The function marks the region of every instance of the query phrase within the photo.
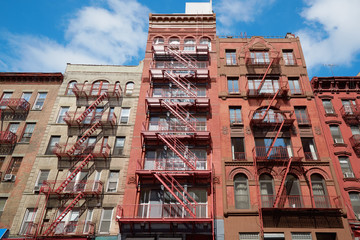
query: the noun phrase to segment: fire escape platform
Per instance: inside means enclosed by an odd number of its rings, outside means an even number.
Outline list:
[[[199,131],[195,132],[191,131],[176,131],[166,130],[162,131],[158,130],[151,131],[147,130],[149,131],[142,131],[141,134],[146,141],[158,141],[159,139],[158,134],[162,132],[173,135],[176,135],[177,139],[182,140],[192,140],[197,141],[195,140],[203,141],[207,141],[211,139],[211,135],[209,131]]]
[[[56,191],[64,182],[64,180],[59,180],[57,181],[44,181],[44,183],[41,189],[41,192],[45,194],[55,195],[60,196],[58,195],[63,195],[74,196],[80,194],[78,193],[83,193],[84,197],[89,196],[100,195],[102,192],[103,187],[103,183],[100,181],[89,181],[91,180],[83,181],[79,181],[69,182],[65,188],[61,191]]]
[[[340,112],[345,122],[349,124],[359,124],[360,120],[360,105],[358,104],[352,104],[350,105],[342,106],[340,110]]]
[[[195,78],[197,81],[202,80],[208,80],[210,76],[209,74],[209,70],[206,68],[173,68],[175,69],[169,68],[165,68],[167,69],[161,68],[152,68],[148,71],[150,71],[150,75],[152,80],[160,80],[169,79],[169,77],[165,75],[165,72],[171,72],[175,73],[181,77],[190,78]]]
[[[254,118],[250,120],[250,125],[254,127],[269,127],[280,126],[283,120],[284,122],[284,127],[291,127],[293,124],[295,120],[296,119],[291,119],[277,120],[272,121],[274,120],[267,121],[265,118],[265,120],[259,119],[254,119]]]
[[[172,60],[174,59],[172,54],[168,51],[168,49],[173,50],[179,52],[179,54],[184,54],[189,55],[194,58],[195,58],[200,61],[208,61],[209,59],[209,49],[208,45],[203,44],[197,45],[192,45],[193,49],[191,50],[179,50],[184,48],[184,45],[170,45],[158,44],[152,46],[152,49],[154,56],[153,58],[156,60]]]
[[[207,97],[190,98],[188,97],[147,97],[146,100],[147,105],[152,108],[163,108],[162,100],[167,99],[172,100],[182,107],[186,108],[190,107],[203,108],[209,108],[210,104],[210,99]]]
[[[94,158],[94,160],[107,160],[110,156],[111,146],[107,144],[104,146],[100,145],[102,144],[97,144],[94,146],[88,146],[85,148],[79,148],[75,154],[70,154],[66,151],[69,150],[72,146],[73,145],[62,144],[58,144],[56,147],[54,154],[57,156],[59,161],[70,161],[75,159],[84,158],[91,152]]]

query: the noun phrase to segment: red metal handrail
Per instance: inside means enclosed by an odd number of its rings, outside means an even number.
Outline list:
[[[290,149],[286,147],[276,146],[278,147],[272,147],[270,151],[268,147],[254,147],[253,151],[254,157],[258,160],[287,160],[291,158],[292,157],[299,158],[301,157],[300,153],[301,147],[292,147],[290,152]],[[268,158],[268,153],[270,153]]]
[[[271,64],[275,64],[278,65],[280,61],[280,56],[279,52],[275,51],[263,51],[264,55],[265,56],[262,58],[251,57],[251,53],[257,53],[254,51],[255,52],[247,51],[245,55],[245,63],[248,65],[269,65],[272,60],[273,60],[273,63]],[[266,56],[265,52],[266,54],[267,52],[267,57],[265,57]]]
[[[65,222],[60,222],[56,227],[54,231],[53,235],[57,236],[74,235],[80,236],[81,235],[91,235],[95,233],[95,223],[90,221],[69,221],[67,222],[63,221]],[[44,230],[49,228],[51,224],[52,223],[48,222],[43,224],[43,228],[42,226],[43,231],[38,234],[41,236],[44,234]]]
[[[6,98],[0,100],[0,108],[4,110],[5,109],[9,108],[14,111],[19,111],[28,112],[30,108],[30,105],[28,101],[22,98]]]
[[[360,113],[360,106],[359,104],[355,104],[351,103],[348,105],[344,105],[340,108],[340,112],[343,117],[347,117],[359,115]]]
[[[96,122],[100,122],[103,125],[109,124],[113,126],[117,124],[117,117],[115,113],[107,114],[99,114],[95,113],[83,118],[85,119],[79,123],[83,125],[92,125]],[[70,126],[74,125],[78,126],[79,124],[77,120],[78,117],[82,115],[82,113],[68,112],[65,113],[64,121]]]
[[[245,152],[234,152],[233,160],[236,161],[245,161],[246,159],[246,157]]]
[[[74,85],[73,90],[74,93],[77,98],[82,97],[93,97],[97,98],[98,97],[102,94],[106,92],[108,93],[106,97],[114,97],[118,98],[122,97],[122,90],[119,84],[109,84],[105,86],[99,87],[92,85],[94,84],[81,84],[79,83]]]
[[[261,195],[262,208],[297,208],[302,209],[307,208],[307,209],[311,208],[322,209],[336,209],[341,208],[340,202],[338,196],[316,195],[317,196],[294,195],[288,195],[280,196],[280,198],[278,206],[273,206],[275,201],[276,195]]]
[[[0,143],[3,144],[7,144],[14,145],[16,143],[17,139],[17,138],[16,134],[13,133],[9,131],[0,131]]]
[[[196,97],[190,97],[182,90],[178,88],[174,89],[174,88],[170,89],[153,89],[151,93],[148,90],[147,94],[147,98],[162,98],[160,99],[166,98],[170,98],[174,102],[178,101],[179,102],[189,102],[194,101],[199,98],[203,99],[204,98],[208,98],[206,94],[206,90],[201,89],[197,89],[198,91],[196,95],[198,96]],[[205,94],[200,94],[200,93],[204,93]]]
[[[60,193],[67,193],[76,194],[81,192],[85,194],[95,194],[97,195],[102,193],[103,185],[104,184],[100,181],[88,180],[84,181],[72,181],[67,184]],[[59,194],[56,190],[58,187],[62,185],[64,181],[59,180],[55,181],[48,180],[50,181],[44,181],[41,188],[41,192],[53,194]]]
[[[181,62],[177,62],[159,61],[152,61],[150,64],[150,69],[160,69],[179,70],[190,70],[188,71],[194,70],[198,70],[200,69],[207,70],[208,66],[209,66],[207,61],[201,62],[196,62],[196,68],[192,68],[185,64]]]
[[[349,138],[352,147],[360,147],[360,134],[355,134],[351,136],[350,139]]]
[[[169,157],[171,158],[151,158],[139,159],[138,161],[137,170],[153,170],[172,171],[190,171],[194,170],[190,168],[184,162],[184,161],[179,158]],[[201,158],[197,158],[194,162],[194,166],[196,166],[196,170],[208,170],[207,167],[207,159]]]
[[[271,110],[267,112],[267,114],[264,108],[261,110],[250,111],[249,113],[249,117],[251,120],[255,120],[257,121],[261,120],[261,122],[268,123],[273,123],[280,124],[285,120],[295,120],[294,116],[293,111],[285,111],[275,110],[269,109]],[[266,114],[266,116],[264,116],[265,112]]]
[[[108,144],[105,145],[101,144],[94,144],[86,146],[81,146],[77,148],[73,154],[68,154],[68,150],[74,145],[70,144],[59,143],[58,145],[57,143],[54,152],[58,157],[70,157],[74,155],[78,157],[81,156],[85,157],[86,156],[91,152],[95,159],[96,158],[102,157],[106,158],[110,156],[111,146]]]
[[[176,121],[169,121],[165,122],[161,121],[152,121],[148,122],[146,121],[144,122],[143,123],[143,131],[164,132],[195,132],[191,129],[190,129],[185,125],[180,122]],[[198,121],[194,122],[190,120],[188,122],[198,131],[200,132],[209,131],[206,121]]]
[[[280,95],[282,95],[285,93],[289,91],[288,83],[289,82],[285,81],[278,80],[278,82],[279,86],[277,87],[273,85],[269,86],[268,86],[265,84],[264,84],[259,91],[256,87],[257,86],[252,86],[250,89],[249,82],[248,80],[246,84],[247,95],[250,96],[266,95],[271,96],[275,95],[280,88]],[[265,79],[265,81],[268,80],[273,80],[271,79]]]
[[[179,52],[189,54],[195,53],[200,54],[208,54],[209,50],[209,46],[206,44],[153,44],[152,47],[155,54],[162,53],[165,51],[165,48],[168,48],[179,51]],[[191,48],[186,49],[186,47],[194,47],[194,50],[189,49]]]

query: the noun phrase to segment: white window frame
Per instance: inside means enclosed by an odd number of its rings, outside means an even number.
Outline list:
[[[61,106],[59,110],[57,120],[56,118],[56,123],[61,124],[65,123],[65,121],[63,119],[66,113],[67,112],[68,112],[70,107],[66,106]]]
[[[29,102],[30,98],[31,100],[32,92],[22,92],[22,94],[21,98],[27,100],[25,101]],[[30,97],[28,99],[24,97],[25,95],[26,94],[30,94]]]
[[[20,230],[19,235],[25,235],[27,229],[25,229],[24,229],[26,224],[27,224],[26,228],[27,228],[28,224],[31,224],[36,218],[37,211],[35,211],[35,208],[27,208],[24,215]],[[32,215],[35,214],[34,216]]]
[[[45,101],[47,96],[47,92],[38,92],[36,99],[33,106],[32,110],[42,110],[44,105],[45,105]],[[41,94],[45,94],[45,97],[44,98],[40,98]],[[42,103],[40,104],[42,105],[38,104],[39,99],[41,99],[40,103]]]
[[[128,108],[123,108],[121,109],[121,113],[119,121],[120,124],[127,124],[129,122],[130,116],[131,108],[126,107]],[[122,118],[127,118],[126,122],[122,120],[124,119]],[[124,111],[125,109],[125,113],[124,115]],[[126,112],[127,111],[129,112]]]
[[[118,184],[120,175],[120,171],[118,170],[110,170],[109,172],[107,184],[106,191],[109,192],[114,193],[112,192],[117,192]],[[115,189],[111,191],[109,187],[111,183],[116,183],[115,185]],[[111,178],[111,173],[115,173],[115,171],[118,175],[117,178]]]
[[[113,215],[113,212],[114,208],[103,208],[102,210],[100,222],[99,227],[99,233],[101,234],[105,233],[109,233],[111,228],[112,219]],[[104,221],[108,221],[109,223],[109,228],[107,232],[101,232],[101,228]],[[104,219],[104,216],[105,210],[111,210],[111,214],[110,219]]]
[[[42,187],[42,182],[40,182],[41,176],[42,174],[47,172],[46,180],[45,177],[43,181],[46,181],[47,180],[49,176],[50,170],[40,170],[38,174],[34,189],[38,188],[40,190],[41,185]]]

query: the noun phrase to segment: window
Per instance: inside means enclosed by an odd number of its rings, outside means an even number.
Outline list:
[[[249,79],[248,81],[249,93],[250,95],[259,94],[275,94],[279,89],[279,83],[278,79],[265,79],[260,89],[259,89],[261,81],[263,81],[260,79]]]
[[[348,157],[344,156],[340,156],[339,159],[340,166],[343,174],[344,178],[353,178],[355,177]]]
[[[98,80],[100,81],[95,81],[92,85],[91,92],[91,96],[99,96],[104,93],[109,91],[109,83],[107,81],[103,80]]]
[[[208,197],[207,191],[203,189],[193,188],[188,188],[188,192],[191,197],[197,202],[196,209],[196,216],[199,218],[205,218],[208,216],[207,201],[207,195]]]
[[[115,142],[115,144],[113,154],[116,155],[122,155],[123,153],[124,145],[125,141],[125,137],[116,137]]]
[[[49,171],[50,170],[40,170],[34,189],[34,191],[39,191],[41,187],[44,184],[42,183],[48,179]]]
[[[357,110],[357,109],[355,100],[342,100],[342,104],[344,109],[344,112],[349,115],[351,115],[355,113],[353,112]]]
[[[239,137],[232,137],[231,140],[232,158],[232,159],[237,161],[242,160],[246,160],[245,153],[244,143],[244,139]]]
[[[6,197],[0,197],[0,218],[4,210],[7,199]]]
[[[125,94],[127,95],[131,95],[133,92],[134,87],[134,83],[132,82],[128,82],[127,84],[126,82]]]
[[[59,142],[60,140],[60,136],[51,136],[45,153],[47,155],[53,155],[56,148],[56,146]]]
[[[350,199],[354,214],[355,214],[356,219],[360,219],[360,196],[359,192],[349,192],[349,195]]]
[[[11,161],[9,165],[9,167],[6,172],[6,174],[11,174],[16,176],[17,173],[20,167],[22,161],[22,157],[12,157]],[[14,179],[13,180],[14,182]]]
[[[205,45],[207,45],[210,52],[211,50],[211,42],[209,38],[204,37],[200,39],[200,44]]]
[[[284,233],[264,233],[264,240],[285,240],[285,236]]]
[[[290,174],[289,174],[286,176],[285,185],[286,196],[289,209],[290,208],[300,208],[303,206],[301,194],[299,181],[296,175]]]
[[[311,233],[307,232],[306,233],[302,232],[303,233],[291,233],[292,240],[312,240]]]
[[[270,63],[269,56],[269,52],[265,51],[253,51],[250,53],[251,59],[251,63],[254,64],[268,64]]]
[[[161,37],[155,37],[153,43],[154,45],[159,44],[164,44],[164,39]]]
[[[107,188],[107,192],[116,192],[117,190],[118,181],[119,177],[119,171],[110,171],[109,174]]]
[[[226,51],[225,49],[226,59],[226,65],[235,65],[237,64],[236,59],[236,50],[232,50],[228,49]]]
[[[235,204],[235,208],[238,209],[248,209],[250,205],[249,204],[249,198],[248,185],[248,181],[247,177],[243,174],[237,174],[234,178],[234,186]]]
[[[177,37],[171,37],[169,40],[169,44],[171,47],[171,48],[175,49],[179,49],[180,43],[180,39]]]
[[[130,112],[130,108],[122,108],[121,112],[120,121],[121,124],[127,124],[129,119]]]
[[[21,227],[20,232],[19,234],[22,235],[28,235],[26,234],[33,232],[30,230],[35,230],[31,228],[35,227],[33,224],[33,222],[36,216],[36,212],[34,208],[28,208],[25,213]]]
[[[10,99],[13,93],[11,92],[4,92],[2,95],[0,102],[0,109],[4,109],[6,108],[8,104],[8,100],[6,99]]]
[[[305,160],[318,160],[318,157],[316,147],[314,143],[314,139],[312,138],[301,138],[302,145],[305,156]]]
[[[330,125],[330,128],[331,134],[333,138],[334,144],[340,143],[344,143],[341,133],[340,129],[338,125]]]
[[[88,209],[87,212],[85,220],[84,229],[83,233],[84,232],[85,233],[89,233],[91,232],[93,211],[93,209]]]
[[[328,208],[330,204],[329,199],[327,195],[325,183],[323,177],[318,174],[312,174],[311,177],[311,182],[313,194],[315,205],[316,208]]]
[[[27,101],[28,103],[30,99],[31,98],[32,92],[24,92],[23,91],[22,96],[21,98]]]
[[[13,133],[16,134],[19,127],[19,123],[10,123],[8,126],[8,131]]]
[[[37,98],[36,97],[35,103],[33,107],[33,110],[42,110],[47,94],[48,93],[38,93]]]
[[[306,107],[294,107],[296,117],[298,124],[308,124],[310,123]]]
[[[325,113],[328,114],[334,114],[335,112],[332,104],[330,99],[322,99],[323,106],[325,110]]]
[[[239,91],[238,78],[236,77],[228,77],[227,81],[228,83],[228,92],[231,93],[239,93]]]
[[[259,233],[240,233],[239,235],[239,239],[242,240],[259,240]]]
[[[69,109],[69,107],[60,107],[60,108],[57,120],[56,119],[56,123],[65,123],[64,118]]]
[[[4,162],[5,162],[5,157],[0,157],[0,171],[2,167]],[[0,174],[0,181],[1,179],[1,172]]]
[[[296,65],[296,62],[294,57],[293,50],[283,50],[283,57],[285,65]]]
[[[25,143],[29,143],[32,135],[34,131],[35,125],[37,124],[33,123],[26,123],[26,125],[21,139],[20,142]]]
[[[274,193],[274,184],[272,176],[271,176],[267,174],[263,174],[259,176],[260,190],[262,207],[268,208],[272,208],[274,203],[275,198]]]
[[[336,233],[315,233],[316,235],[316,240],[336,240],[338,239],[336,235]]]
[[[241,108],[239,107],[231,107],[229,108],[230,116],[230,124],[237,124],[242,123],[241,112]]]
[[[302,90],[300,86],[300,83],[298,78],[288,78],[288,81],[291,94],[302,94]]]
[[[76,81],[70,81],[68,84],[65,94],[66,95],[74,95],[73,89],[74,87],[77,83]]]
[[[196,43],[194,38],[186,38],[184,41],[184,50],[187,51],[194,51],[195,49],[195,45]]]
[[[55,229],[55,234],[64,234],[75,233],[76,228],[78,224],[79,214],[80,216],[80,212],[79,210],[74,208],[75,209],[73,209],[67,213],[59,223]],[[60,216],[63,212],[65,210],[64,208],[60,208],[57,214],[57,216]]]
[[[99,233],[107,233],[109,232],[112,219],[112,216],[113,208],[104,208],[102,212],[100,223],[99,229]]]

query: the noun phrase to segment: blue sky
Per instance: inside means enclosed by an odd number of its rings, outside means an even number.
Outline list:
[[[207,2],[203,0],[86,0],[64,0],[60,1],[38,0],[34,1],[24,0],[17,0],[7,1],[0,1],[0,71],[64,72],[67,63],[136,65],[143,57],[147,33],[149,13],[185,13],[185,2]],[[358,13],[360,6],[360,0],[213,0],[214,11],[217,15],[217,23],[218,35],[239,35],[244,32],[249,36],[284,36],[289,31],[300,37],[308,69],[310,79],[314,76],[353,76],[360,72],[360,17]]]

